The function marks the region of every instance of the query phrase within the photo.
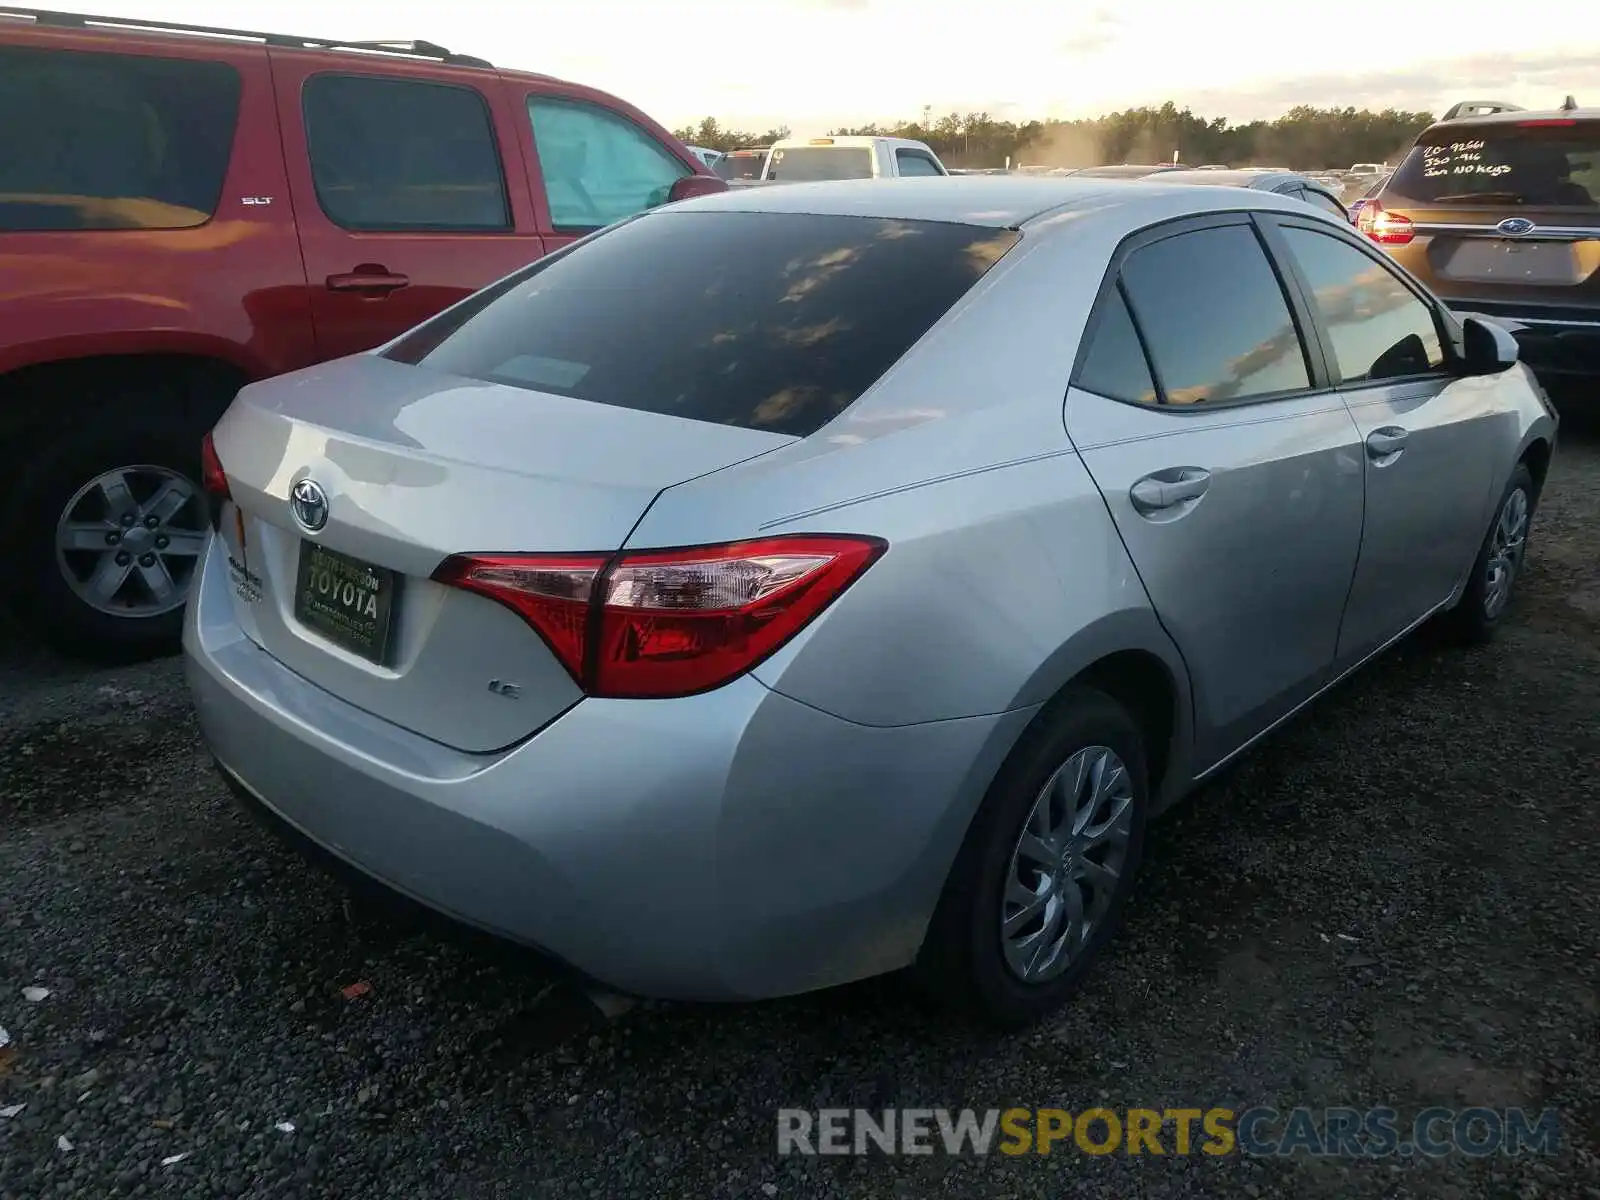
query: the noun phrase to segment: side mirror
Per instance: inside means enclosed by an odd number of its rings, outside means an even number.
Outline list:
[[[693,174],[680,178],[673,183],[668,193],[667,202],[672,203],[697,197],[728,191],[729,187],[728,182],[715,175]]]
[[[1500,373],[1514,365],[1519,359],[1519,346],[1512,333],[1494,320],[1467,314],[1461,321],[1463,333],[1463,375],[1487,375]]]

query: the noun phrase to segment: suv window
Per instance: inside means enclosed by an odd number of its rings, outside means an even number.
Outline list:
[[[1433,312],[1383,263],[1332,235],[1293,226],[1284,226],[1281,231],[1292,255],[1309,283],[1314,305],[1330,338],[1341,382],[1385,379],[1426,373],[1443,365],[1444,352]]]
[[[1122,281],[1161,385],[1163,402],[1173,404],[1232,401],[1309,388],[1311,380],[1306,355],[1281,286],[1254,231],[1244,224],[1193,230],[1135,249],[1122,266]]]
[[[621,224],[535,265],[488,301],[422,326],[389,350],[387,357],[450,373],[622,407],[805,437],[841,412],[898,360],[1018,240],[1015,232],[959,224],[764,212],[683,212],[670,209]]]
[[[1081,389],[1113,399],[1143,404],[1156,403],[1156,392],[1149,365],[1120,286],[1112,289],[1103,302],[1088,351],[1080,368],[1077,384]]]
[[[209,221],[216,210],[232,148],[241,90],[239,74],[225,63],[157,57],[0,47],[0,230],[167,229],[196,227]]]
[[[589,103],[534,96],[528,99],[527,107],[553,227],[571,231],[597,229],[666,202],[673,183],[693,172],[649,134],[624,117]]]
[[[771,152],[767,178],[795,182],[872,178],[873,174],[873,150],[864,146],[845,146],[829,147],[804,146],[776,149]]]
[[[365,76],[317,74],[305,82],[302,104],[310,163],[319,204],[330,220],[346,229],[362,231],[492,231],[511,228],[504,180],[488,108],[477,90],[453,85]]]
[[[1413,148],[1391,178],[1383,199],[1388,206],[1472,205],[1570,207],[1592,209],[1600,207],[1600,122],[1582,122],[1569,126],[1523,127],[1501,124],[1462,128],[1448,126],[1425,135],[1426,140]]]
[[[901,177],[915,177],[940,176],[941,173],[932,159],[926,154],[916,150],[896,149],[896,157],[898,172]]]

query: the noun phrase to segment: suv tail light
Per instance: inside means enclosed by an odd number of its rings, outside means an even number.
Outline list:
[[[202,484],[204,491],[209,495],[221,500],[231,499],[230,487],[220,459],[215,449],[212,434],[208,431],[202,439],[201,450]]]
[[[483,595],[516,611],[540,634],[577,683],[592,697],[667,698],[712,690],[755,667],[806,626],[885,552],[888,543],[868,536],[804,534],[672,550],[576,555],[543,554],[459,555],[447,559],[433,574],[436,581]]]
[[[212,434],[208,431],[201,441],[201,480],[206,499],[208,516],[213,530],[220,528],[223,504],[231,498],[231,489],[219,457],[214,446]]]
[[[1366,202],[1360,211],[1357,221],[1357,229],[1382,245],[1404,245],[1410,243],[1416,235],[1411,218],[1386,212],[1378,200],[1374,199]]]

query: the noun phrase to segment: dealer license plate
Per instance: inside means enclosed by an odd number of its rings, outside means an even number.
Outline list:
[[[397,578],[393,571],[368,564],[310,541],[302,542],[294,606],[296,620],[336,645],[380,665],[386,661]]]

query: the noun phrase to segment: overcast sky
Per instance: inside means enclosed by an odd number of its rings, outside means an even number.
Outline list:
[[[567,77],[618,93],[674,128],[712,114],[727,125],[757,130],[783,123],[805,136],[838,124],[914,118],[929,104],[936,111],[985,111],[1005,119],[1083,116],[1170,99],[1203,113],[1238,120],[1275,116],[1296,103],[1440,110],[1459,98],[1502,99],[1532,107],[1555,107],[1569,91],[1582,103],[1600,105],[1600,0],[1540,0],[1539,4],[1464,4],[1457,0],[1392,0],[1384,4],[1296,4],[1259,0],[1156,0],[1099,7],[1046,0],[453,0],[423,4],[388,0],[83,0],[83,9],[102,13],[344,38],[424,38],[510,66]]]

